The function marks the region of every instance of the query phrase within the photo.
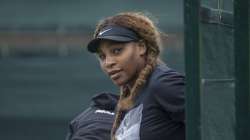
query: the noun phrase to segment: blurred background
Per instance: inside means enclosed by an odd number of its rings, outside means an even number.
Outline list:
[[[118,93],[119,91],[103,73],[100,69],[98,62],[94,55],[88,53],[85,48],[87,43],[91,38],[97,22],[101,19],[107,16],[113,15],[119,12],[130,11],[139,11],[144,12],[157,22],[160,30],[168,35],[168,38],[163,37],[163,43],[164,51],[162,55],[163,60],[171,67],[181,72],[184,72],[183,38],[183,0],[109,0],[107,1],[101,0],[15,0],[0,0],[0,106],[0,140],[60,140],[65,138],[69,121],[88,106],[91,98],[94,94],[102,92],[109,92]]]

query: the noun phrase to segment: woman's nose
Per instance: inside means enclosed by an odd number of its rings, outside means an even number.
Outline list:
[[[105,62],[104,63],[107,68],[109,68],[113,67],[114,64],[115,66],[115,60],[111,57],[106,57]]]

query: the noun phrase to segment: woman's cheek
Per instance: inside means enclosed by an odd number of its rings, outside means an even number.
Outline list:
[[[106,75],[107,73],[107,72],[102,62],[100,61],[99,63],[102,70]]]

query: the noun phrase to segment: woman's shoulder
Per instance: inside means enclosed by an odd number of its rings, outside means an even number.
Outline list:
[[[158,65],[155,69],[151,76],[148,87],[149,96],[151,100],[154,100],[159,104],[167,111],[176,112],[180,112],[183,110],[184,106],[184,102],[185,94],[184,96],[185,88],[185,76],[176,71],[170,68],[165,65]]]
[[[154,87],[157,87],[161,85],[162,84],[167,85],[165,84],[170,85],[175,84],[179,83],[179,82],[184,84],[185,80],[185,76],[182,74],[171,68],[170,68],[165,64],[158,64],[155,69],[152,73],[150,78],[149,80],[149,84]]]

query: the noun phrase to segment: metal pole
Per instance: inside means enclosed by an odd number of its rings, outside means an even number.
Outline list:
[[[201,140],[201,122],[200,99],[200,46],[199,24],[200,20],[199,13],[200,1],[198,0],[185,0],[184,3],[184,31],[185,41],[184,39],[185,47],[185,59],[186,81],[186,134],[186,139],[189,140]]]
[[[234,0],[234,21],[235,29],[234,36],[235,58],[235,80],[236,84],[235,91],[236,121],[236,140],[250,140],[250,48],[249,39],[250,41],[249,30],[250,32],[249,23],[250,18],[249,9],[250,5],[249,4],[249,0]]]

